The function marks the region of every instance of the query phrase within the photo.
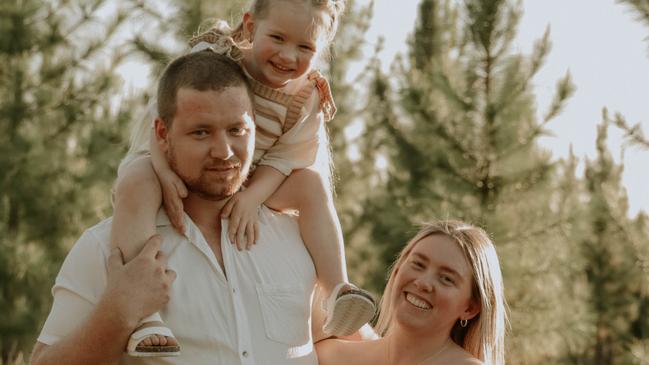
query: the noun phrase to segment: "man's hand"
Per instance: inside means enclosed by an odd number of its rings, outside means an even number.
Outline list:
[[[182,199],[187,197],[188,192],[186,187],[182,180],[170,169],[165,169],[167,170],[157,173],[162,189],[163,205],[173,227],[182,234],[184,234],[185,229],[183,221],[183,203]]]
[[[94,307],[88,302],[79,298],[76,294],[63,290],[55,296],[55,303],[66,295],[78,306],[71,309],[76,316],[85,317],[74,330],[59,341],[50,346],[37,341],[32,356],[31,363],[35,365],[63,364],[76,365],[96,364],[107,365],[118,364],[129,337],[141,319],[159,310],[169,299],[169,290],[176,277],[175,271],[167,270],[167,258],[160,250],[161,238],[156,235],[149,239],[140,253],[125,266],[121,252],[118,248],[113,249],[107,263],[107,284],[103,295]]]
[[[228,231],[228,236],[231,242],[235,244],[239,250],[248,249],[257,241],[259,235],[258,212],[261,202],[255,201],[252,196],[244,191],[240,191],[233,196],[222,209],[221,214],[221,218],[229,218]]]
[[[160,250],[161,236],[155,235],[147,241],[142,251],[132,260],[128,264],[124,264],[121,252],[117,247],[112,251],[108,261],[107,286],[101,301],[111,302],[116,312],[120,313],[126,321],[134,327],[143,318],[159,310],[168,302],[170,297],[169,292],[172,284],[176,277],[176,272],[167,269],[167,256]]]

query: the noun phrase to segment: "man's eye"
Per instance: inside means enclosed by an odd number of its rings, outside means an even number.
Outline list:
[[[199,137],[207,136],[208,134],[209,133],[205,130],[204,130],[200,129],[202,130],[196,130],[192,132],[192,135]]]
[[[231,128],[230,131],[231,134],[237,136],[241,136],[246,134],[247,133],[247,129],[245,128]]]

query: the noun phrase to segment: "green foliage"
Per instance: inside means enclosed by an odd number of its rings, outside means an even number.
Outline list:
[[[596,144],[598,153],[597,159],[587,162],[584,183],[588,199],[587,209],[582,217],[582,222],[586,228],[580,242],[582,254],[585,260],[586,284],[589,292],[588,299],[591,326],[586,336],[587,342],[581,355],[586,362],[604,364],[620,364],[633,363],[634,355],[630,350],[633,344],[647,339],[649,322],[646,316],[646,293],[649,283],[646,265],[643,270],[641,258],[645,257],[648,248],[643,219],[635,223],[627,219],[627,198],[621,183],[623,166],[615,164],[606,147],[607,134],[609,125],[607,115],[604,111],[604,120],[598,128],[598,135]]]
[[[131,45],[143,59],[153,67],[152,75],[159,75],[170,60],[188,50],[188,40],[193,36],[207,29],[218,19],[226,20],[233,28],[240,22],[242,14],[245,10],[241,2],[233,0],[221,1],[199,0],[184,1],[172,0],[128,0],[124,2],[139,19],[146,24],[135,36]]]
[[[408,54],[394,63],[388,76],[375,57],[357,80],[347,80],[347,71],[352,62],[361,59],[360,49],[372,15],[372,6],[350,0],[330,58],[321,65],[331,84],[338,109],[335,120],[328,124],[335,165],[336,204],[345,233],[350,277],[357,284],[381,294],[388,266],[419,223],[434,218],[461,218],[485,227],[496,243],[504,273],[512,326],[508,339],[508,363],[519,364],[647,364],[649,352],[649,219],[644,213],[630,220],[621,175],[624,166],[615,164],[606,148],[606,131],[610,123],[627,130],[630,139],[642,147],[644,138],[638,126],[628,126],[622,117],[604,115],[597,142],[598,158],[587,162],[585,178],[578,175],[579,160],[574,156],[558,161],[536,143],[547,132],[545,127],[559,114],[574,91],[569,74],[557,81],[555,97],[547,110],[537,114],[531,82],[550,52],[550,33],[546,31],[527,56],[511,50],[521,12],[520,3],[506,0],[421,0]],[[117,164],[125,152],[127,127],[144,107],[148,93],[133,98],[119,97],[121,87],[113,70],[129,55],[151,64],[155,76],[173,56],[187,51],[186,40],[218,17],[237,25],[245,6],[239,1],[127,0],[115,7],[111,1],[35,0],[9,0],[0,5],[0,198],[0,364],[22,364],[51,304],[49,290],[62,259],[80,231],[110,214],[110,190]],[[112,38],[126,22],[139,27],[128,43],[111,47]],[[348,130],[362,128],[359,138],[348,139]],[[624,1],[641,9],[642,1]]]
[[[98,17],[104,1],[91,2],[22,0],[2,2],[0,6],[0,62],[3,66],[0,73],[0,168],[3,172],[0,178],[0,276],[3,284],[0,293],[0,354],[2,361],[9,361],[12,355],[30,348],[49,308],[51,298],[49,291],[55,274],[68,248],[83,228],[105,216],[110,211],[109,198],[115,167],[123,153],[123,133],[126,123],[131,119],[126,101],[118,108],[120,84],[113,74],[114,69],[122,60],[125,54],[107,52],[105,45],[125,20],[124,14],[117,12],[109,20]]]
[[[649,149],[649,140],[645,137],[642,129],[639,123],[632,126],[628,124],[624,117],[620,113],[616,113],[612,123],[622,130],[630,144],[639,146],[645,149]],[[626,5],[636,14],[636,19],[648,28],[649,28],[649,0],[617,0],[617,2]],[[649,41],[649,35],[644,39]]]

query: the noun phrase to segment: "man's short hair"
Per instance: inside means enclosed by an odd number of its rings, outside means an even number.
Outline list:
[[[254,96],[250,82],[239,65],[225,55],[217,54],[210,50],[205,50],[184,55],[172,61],[165,69],[158,85],[157,98],[158,115],[169,129],[176,113],[178,89],[183,88],[188,88],[200,91],[220,91],[226,88],[242,86],[246,88],[252,105]]]

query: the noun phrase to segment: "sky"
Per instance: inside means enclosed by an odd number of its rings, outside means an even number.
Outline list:
[[[634,14],[625,6],[617,4],[612,0],[523,0],[524,11],[513,51],[529,54],[535,40],[540,39],[549,25],[552,49],[544,65],[533,80],[539,120],[551,102],[557,81],[569,71],[577,90],[562,113],[547,126],[554,135],[540,139],[541,145],[549,149],[556,158],[567,157],[571,147],[581,162],[579,169],[583,172],[583,160],[595,158],[596,125],[601,122],[602,108],[607,107],[610,113],[620,112],[631,125],[640,122],[645,133],[649,135],[649,41],[644,41],[649,34],[649,28],[634,20]],[[384,49],[380,55],[386,71],[395,55],[407,52],[406,39],[413,29],[419,0],[375,0],[374,16],[366,37],[365,54],[370,57],[379,37],[384,38]],[[608,147],[617,162],[624,161],[623,183],[629,196],[629,213],[633,218],[640,209],[649,213],[649,151],[634,147],[625,148],[622,155],[623,137],[617,129],[610,128]],[[130,88],[136,89],[148,84],[150,75],[143,66],[130,63],[119,69]],[[361,61],[350,73],[358,72],[365,64]]]
[[[533,80],[534,90],[537,97],[538,121],[547,109],[553,97],[557,81],[569,71],[577,89],[561,114],[548,124],[548,128],[554,135],[540,139],[541,145],[549,149],[556,158],[567,157],[571,147],[581,162],[579,169],[583,173],[583,160],[595,158],[596,125],[601,122],[602,108],[607,107],[610,114],[620,112],[630,124],[640,123],[649,138],[649,41],[644,41],[649,34],[649,28],[634,20],[634,14],[625,6],[616,4],[614,0],[523,0],[524,14],[519,25],[514,51],[530,54],[534,41],[543,36],[545,30],[549,25],[552,48],[544,65]],[[419,1],[376,0],[373,22],[367,34],[367,55],[380,36],[384,38],[385,48],[381,55],[386,68],[395,55],[406,51],[405,39],[412,31]],[[617,129],[610,128],[608,146],[615,160],[624,162],[623,182],[629,196],[629,213],[633,218],[640,209],[649,213],[649,151],[634,147],[626,148],[622,156],[623,137]]]

